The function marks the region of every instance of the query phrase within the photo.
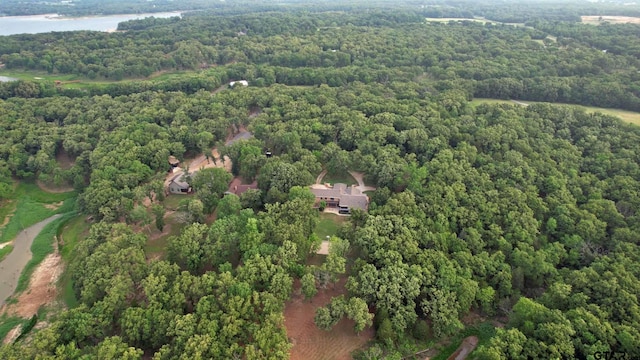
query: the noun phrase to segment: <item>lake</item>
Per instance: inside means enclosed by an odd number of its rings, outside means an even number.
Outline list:
[[[114,31],[117,27],[118,23],[135,19],[140,19],[153,16],[157,18],[167,18],[175,16],[180,16],[181,12],[162,12],[164,13],[132,14],[105,16],[80,17],[76,18],[64,17],[54,14],[26,16],[20,16],[0,17],[0,36],[28,33],[29,34],[52,32],[85,30],[104,31]]]

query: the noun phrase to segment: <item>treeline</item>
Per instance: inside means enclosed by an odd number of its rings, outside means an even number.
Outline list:
[[[555,22],[538,21],[529,23],[530,25],[540,30],[558,37],[561,43],[569,43],[577,41],[591,46],[599,50],[605,51],[609,53],[633,56],[640,59],[640,43],[637,38],[637,35],[640,31],[640,25],[636,24],[617,24],[613,25],[605,22],[597,26],[582,24],[573,24],[561,22]]]
[[[593,79],[582,77],[539,77],[521,80],[510,78],[484,80],[472,84],[474,97],[506,99],[515,99],[535,101],[568,103],[607,108],[619,108],[640,111],[640,91],[634,88],[623,87],[615,75]]]
[[[425,6],[424,11],[434,17],[473,17],[471,16],[462,16],[472,14],[476,17],[483,17],[487,19],[507,23],[525,23],[531,21],[544,21],[577,23],[581,22],[581,16],[602,16],[606,15],[615,16],[640,16],[640,7],[635,3],[613,2],[558,1],[530,0],[519,1],[516,7],[513,2],[507,0],[501,1],[482,1],[452,0],[450,1],[432,1],[436,4]]]
[[[631,35],[633,28],[593,27],[599,37],[590,37],[591,30],[582,37],[561,36],[562,26],[552,27],[539,22],[540,29],[473,23],[447,24],[421,23],[406,12],[382,16],[378,10],[359,15],[353,13],[335,14],[290,13],[219,17],[194,16],[163,21],[156,26],[146,20],[130,22],[127,26],[142,26],[144,30],[113,34],[86,32],[12,36],[0,45],[0,59],[7,68],[42,70],[54,73],[72,73],[91,78],[123,79],[129,77],[145,77],[162,70],[195,70],[231,64],[232,73],[220,78],[245,78],[260,86],[278,83],[293,85],[317,85],[326,83],[334,87],[357,81],[366,83],[428,79],[436,89],[461,87],[472,96],[567,102],[606,107],[615,107],[638,111],[639,61],[634,52],[640,42]],[[625,50],[620,50],[618,38],[628,40]],[[612,51],[603,52],[596,46],[611,45]],[[547,38],[548,32],[559,36],[556,41]],[[160,89],[141,84],[139,90]],[[134,85],[114,85],[112,89]]]

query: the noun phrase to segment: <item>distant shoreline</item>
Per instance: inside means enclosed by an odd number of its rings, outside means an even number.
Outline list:
[[[52,32],[79,31],[90,31],[115,32],[119,23],[139,19],[151,17],[160,18],[182,17],[183,11],[175,11],[173,12],[141,13],[142,14],[120,14],[74,17],[64,16],[57,14],[46,14],[22,16],[10,16],[0,17],[0,36],[5,36],[21,34],[32,34]]]
[[[138,14],[132,13],[117,14],[99,15],[92,15],[72,16],[62,15],[55,13],[42,14],[26,15],[8,16],[4,16],[0,15],[0,19],[31,19],[36,20],[40,19],[47,20],[74,20],[89,19],[98,18],[121,17],[126,16],[147,17],[151,17],[155,15],[162,14],[162,18],[167,18],[173,15],[177,16],[181,16],[187,11],[171,11],[167,12],[146,13],[142,13]]]

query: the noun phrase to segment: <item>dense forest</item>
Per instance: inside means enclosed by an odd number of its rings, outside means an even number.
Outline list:
[[[44,71],[54,74],[77,74],[92,79],[120,80],[127,77],[146,77],[159,71],[212,69],[217,75],[221,66],[230,65],[233,70],[228,76],[247,79],[258,85],[270,85],[276,82],[289,85],[321,85],[340,86],[353,81],[365,82],[421,81],[436,90],[459,88],[469,96],[571,103],[639,111],[640,107],[639,41],[635,35],[640,25],[606,26],[538,24],[540,29],[468,22],[447,24],[423,22],[418,14],[406,11],[390,12],[377,10],[358,15],[351,13],[328,15],[322,13],[280,14],[277,19],[267,13],[231,16],[186,16],[182,18],[138,20],[120,24],[123,33],[111,34],[95,32],[58,33],[8,36],[0,45],[0,60],[6,68]],[[16,94],[10,87],[21,87],[15,84],[5,84],[0,90],[0,99]],[[32,86],[34,92],[23,95],[40,96],[41,91]]]
[[[640,127],[600,113],[587,113],[571,106],[486,104],[472,105],[472,97],[562,102],[640,111],[640,39],[633,36],[637,25],[585,26],[554,15],[540,19],[523,11],[509,22],[530,21],[530,27],[468,22],[424,23],[425,7],[410,11],[410,1],[400,10],[362,8],[331,13],[302,10],[295,6],[276,12],[229,15],[195,14],[179,18],[138,20],[121,24],[119,33],[82,32],[8,36],[0,40],[0,60],[6,68],[80,75],[95,79],[144,78],[157,71],[190,70],[183,77],[166,80],[127,81],[69,90],[47,82],[19,81],[0,84],[0,200],[10,194],[14,180],[72,185],[79,193],[77,207],[92,223],[89,233],[74,249],[77,254],[69,265],[77,306],[53,315],[49,324],[26,340],[0,346],[1,359],[288,359],[292,345],[284,328],[284,307],[298,286],[308,298],[346,277],[346,293],[316,310],[315,324],[328,331],[344,317],[353,320],[355,332],[374,326],[376,342],[353,356],[360,359],[401,359],[417,350],[408,345],[415,336],[443,340],[464,330],[463,318],[471,313],[502,321],[494,335],[471,354],[477,359],[595,359],[597,354],[621,354],[627,359],[640,359]],[[356,211],[338,231],[322,266],[307,261],[320,242],[313,232],[320,218],[308,187],[322,170],[363,172],[374,187],[368,212]],[[145,252],[146,232],[136,231],[144,222],[163,228],[164,179],[170,154],[180,159],[209,151],[214,146],[233,163],[232,175],[219,168],[202,170],[187,180],[195,191],[178,209],[185,227],[168,241],[164,258],[149,258]],[[233,175],[258,184],[240,196],[224,194]],[[224,146],[230,128],[246,127],[255,137]],[[227,82],[246,78],[252,86],[227,88]],[[56,159],[63,153],[74,161],[64,168]],[[529,11],[540,15],[552,3],[543,3]]]

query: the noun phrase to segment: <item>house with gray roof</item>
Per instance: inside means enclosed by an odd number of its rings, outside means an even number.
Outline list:
[[[168,185],[168,189],[170,193],[175,194],[188,194],[192,192],[191,186],[186,182],[184,178],[185,174],[183,172],[179,172],[169,181]]]
[[[368,196],[362,193],[355,185],[349,186],[342,183],[337,183],[332,186],[327,184],[323,185],[319,185],[312,186],[310,190],[316,196],[316,207],[323,201],[327,204],[327,207],[336,207],[339,213],[348,214],[352,209],[359,208],[357,209],[367,210],[369,202]]]

